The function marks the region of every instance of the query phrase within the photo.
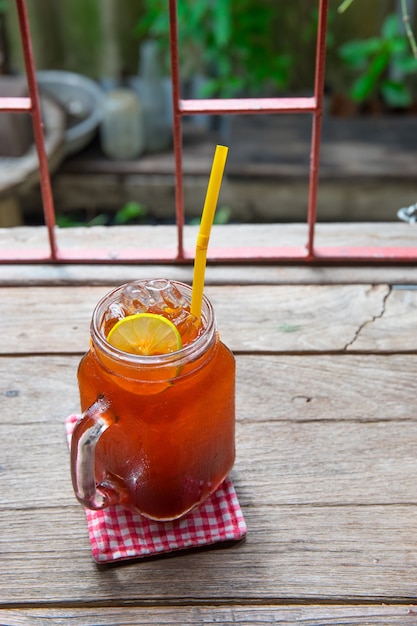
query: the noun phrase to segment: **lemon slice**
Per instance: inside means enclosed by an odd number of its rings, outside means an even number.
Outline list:
[[[128,316],[118,321],[110,331],[107,337],[107,341],[114,347],[127,353],[150,356],[171,353],[182,348],[182,342],[180,333],[172,322],[161,315],[149,313],[141,313]]]

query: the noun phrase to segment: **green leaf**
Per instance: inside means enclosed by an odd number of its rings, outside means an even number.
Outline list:
[[[374,58],[370,64],[367,72],[358,78],[354,84],[351,93],[351,97],[357,102],[362,102],[370,96],[372,92],[376,90],[380,77],[387,68],[389,61],[389,55],[386,51]]]
[[[386,103],[390,106],[396,108],[406,108],[412,104],[412,98],[410,93],[404,84],[399,82],[393,81],[385,81],[381,88],[382,95]]]
[[[68,228],[85,226],[85,223],[78,220],[71,216],[67,215],[57,214],[56,217],[56,222],[58,227],[63,228]]]
[[[218,91],[220,85],[220,81],[216,79],[207,79],[204,83],[199,90],[198,96],[202,98],[209,98],[215,95]]]
[[[93,226],[102,226],[107,224],[109,220],[107,215],[103,214],[99,214],[93,218],[86,223],[86,226],[90,227]]]
[[[142,205],[134,201],[130,201],[120,209],[116,213],[114,219],[114,223],[118,225],[123,225],[128,223],[138,218],[146,215],[146,208]]]
[[[388,40],[394,38],[402,33],[402,24],[400,19],[397,14],[394,13],[387,16],[384,21],[381,29],[381,33],[384,38]]]
[[[221,2],[213,2],[213,29],[214,39],[218,47],[223,47],[230,43],[232,32],[232,26],[230,8],[229,3],[224,0]]]
[[[231,209],[228,207],[219,207],[216,212],[214,216],[214,220],[213,223],[217,225],[223,225],[228,223],[230,219],[231,213]]]
[[[371,62],[369,68],[368,73],[374,77],[375,79],[379,78],[388,67],[390,60],[390,56],[388,50],[382,50],[381,53],[374,57]]]
[[[368,62],[369,58],[380,51],[382,45],[380,40],[376,38],[372,38],[362,41],[353,41],[347,42],[340,47],[338,51],[341,58],[353,67],[363,67]]]
[[[228,223],[230,219],[231,211],[230,207],[219,207],[216,211],[214,215],[213,224],[219,225],[223,225]],[[194,217],[187,222],[191,225],[199,225],[201,221],[201,217]]]
[[[356,102],[364,102],[370,95],[374,91],[376,84],[374,77],[367,74],[360,77],[354,82],[353,86],[350,91],[350,97]]]
[[[205,22],[207,10],[207,4],[203,2],[187,2],[178,2],[178,19],[181,26],[181,32],[188,35],[194,33],[198,36],[198,34],[202,26]]]
[[[390,51],[393,55],[397,55],[400,56],[409,53],[409,43],[405,37],[398,37],[386,42],[388,44]]]
[[[417,59],[410,55],[409,56],[396,58],[393,62],[394,67],[402,74],[411,74],[417,72]]]

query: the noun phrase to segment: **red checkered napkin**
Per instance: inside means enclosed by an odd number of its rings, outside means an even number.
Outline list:
[[[92,548],[92,555],[97,564],[141,557],[188,548],[205,546],[219,542],[242,539],[246,535],[247,529],[232,482],[228,477],[215,493],[198,508],[182,518],[171,522],[155,522],[140,515],[136,515],[120,506],[114,506],[98,511],[85,509],[87,520],[89,537]],[[65,421],[68,443],[70,443],[72,431],[79,415],[70,415]]]

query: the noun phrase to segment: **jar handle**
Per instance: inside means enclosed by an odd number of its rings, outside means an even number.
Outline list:
[[[96,483],[95,470],[95,448],[102,434],[114,423],[115,419],[110,410],[110,403],[104,396],[100,396],[84,413],[73,429],[71,441],[71,470],[74,492],[79,502],[89,509],[100,510],[118,502],[119,498],[115,490],[108,485],[102,485],[99,491]]]

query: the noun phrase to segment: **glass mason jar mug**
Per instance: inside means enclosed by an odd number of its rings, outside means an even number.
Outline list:
[[[90,349],[79,365],[78,376],[82,414],[74,429],[71,445],[71,472],[76,497],[87,508],[98,510],[117,503],[154,520],[169,520],[181,517],[212,494],[227,476],[233,465],[235,456],[234,436],[235,416],[235,361],[231,352],[219,339],[213,307],[207,298],[203,298],[201,321],[203,328],[197,337],[180,349],[171,353],[151,356],[132,354],[119,350],[106,341],[105,319],[127,285],[123,285],[106,295],[95,308],[92,319]],[[178,291],[182,299],[191,302],[191,287],[175,281],[156,280],[131,283],[166,289],[167,285]]]

